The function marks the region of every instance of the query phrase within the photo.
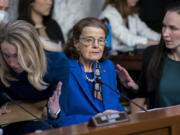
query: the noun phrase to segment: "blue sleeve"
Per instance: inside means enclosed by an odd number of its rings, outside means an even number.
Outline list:
[[[44,80],[51,85],[51,89],[55,90],[57,85],[59,81],[61,81],[63,85],[62,86],[62,91],[63,91],[68,88],[68,84],[70,73],[70,67],[68,59],[65,55],[66,54],[62,53],[46,52],[47,56],[48,68],[48,72],[45,77]]]
[[[48,113],[48,123],[52,125],[52,126],[56,128],[62,126],[64,124],[66,117],[66,115],[64,111],[62,109],[59,116],[57,119],[51,119],[50,115]]]
[[[50,117],[48,117],[48,122],[52,124],[53,126],[58,127],[64,122],[66,109],[65,106],[65,105],[67,102],[67,92],[69,80],[70,74],[70,67],[68,58],[66,57],[64,53],[49,53],[47,59],[48,57],[48,70],[49,74],[46,76],[46,80],[47,82],[51,82],[52,88],[53,89],[55,90],[59,81],[61,81],[63,85],[62,86],[60,100],[61,113],[60,114],[59,119],[55,120],[50,119]]]

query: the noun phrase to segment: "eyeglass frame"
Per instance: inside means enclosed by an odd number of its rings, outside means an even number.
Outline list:
[[[80,36],[79,41],[82,40],[86,41],[83,43],[83,44],[87,46],[92,46],[97,40],[98,45],[101,46],[105,46],[105,45],[107,41],[106,39],[101,37],[102,38],[97,39],[93,37],[89,36],[85,37],[81,37]],[[89,39],[93,39],[93,42],[91,43],[84,43],[87,42],[88,37]],[[104,41],[103,42],[105,43],[101,44],[100,45],[100,40],[103,39]]]

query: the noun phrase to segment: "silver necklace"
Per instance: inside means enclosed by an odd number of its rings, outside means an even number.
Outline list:
[[[87,74],[86,76],[86,80],[92,83],[95,81],[95,78],[92,79],[88,78]]]
[[[96,76],[94,72],[94,78],[92,79],[88,78],[87,73],[86,75],[83,65],[79,62],[81,61],[77,61],[80,66],[81,70],[85,77],[85,78],[87,81],[92,83],[95,82],[95,76]]]

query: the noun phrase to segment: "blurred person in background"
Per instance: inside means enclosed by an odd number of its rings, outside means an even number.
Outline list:
[[[60,27],[56,21],[52,19],[52,13],[54,4],[54,0],[19,0],[18,11],[18,15],[19,15],[18,19],[23,20],[25,20],[34,25],[34,26],[38,32],[42,39],[54,42],[61,47],[64,43],[64,39],[63,34]]]
[[[8,22],[8,12],[9,4],[9,0],[0,0],[0,24],[4,24]]]
[[[157,45],[159,42],[160,38],[160,34],[151,30],[139,17],[138,14],[138,9],[137,4],[138,0],[106,0],[104,4],[104,9],[100,15],[99,18],[104,19],[102,18],[107,18],[109,21],[110,25],[112,29],[112,49],[115,50],[122,47],[123,48],[133,47],[136,45]]]

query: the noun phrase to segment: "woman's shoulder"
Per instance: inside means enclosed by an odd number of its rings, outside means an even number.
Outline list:
[[[99,17],[100,19],[104,19],[102,18],[107,17],[109,19],[114,16],[115,17],[122,18],[121,15],[118,10],[114,7],[110,5],[108,5],[102,12]]]
[[[60,25],[55,21],[57,20],[51,19],[50,19],[47,24],[47,26],[46,26],[48,31],[55,31],[53,30],[59,31],[61,29]]]
[[[69,63],[68,59],[64,53],[62,52],[55,52],[45,51],[45,52],[47,59],[48,65],[56,66],[60,65],[65,66],[69,65]]]
[[[57,58],[55,57],[60,58],[66,58],[67,59],[66,55],[62,52],[55,52],[49,51],[45,51],[46,56],[49,58]]]
[[[153,45],[148,47],[144,50],[143,55],[149,54],[152,54],[158,46],[159,45]]]
[[[106,12],[113,11],[118,11],[116,8],[111,5],[107,5],[105,9],[102,11]]]
[[[143,55],[143,59],[146,61],[150,60],[150,59],[158,46],[159,45],[153,45],[148,47],[144,50]]]
[[[55,21],[57,20],[51,19],[50,19],[48,23],[49,27],[50,25],[55,26],[59,26],[59,24]]]
[[[106,60],[102,62],[100,62],[100,65],[104,67],[105,68],[114,68],[114,66],[113,62],[109,59]]]

